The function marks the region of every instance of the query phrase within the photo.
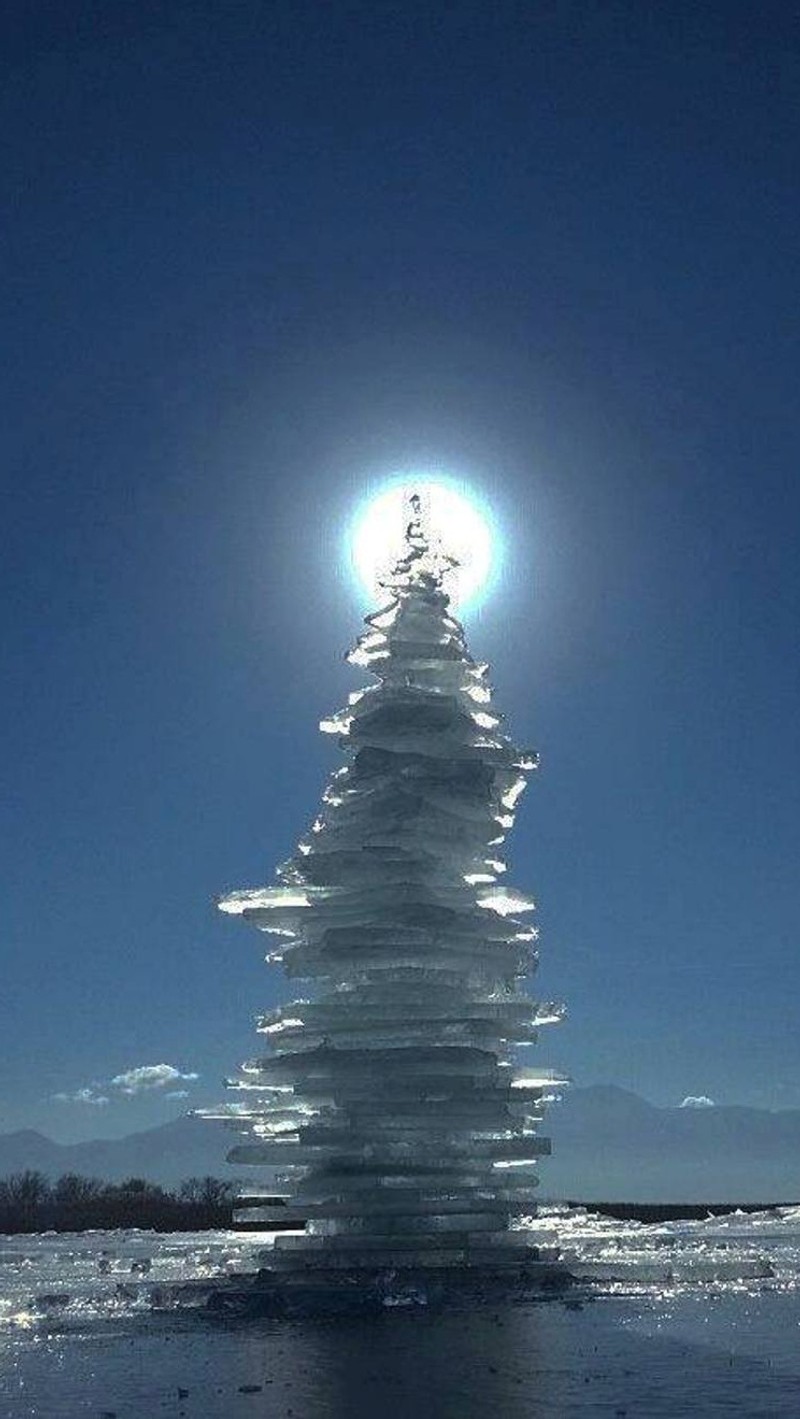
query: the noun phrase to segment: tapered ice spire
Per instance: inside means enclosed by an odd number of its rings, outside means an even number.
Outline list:
[[[306,1229],[276,1239],[274,1266],[516,1264],[526,1257],[525,1233],[513,1230],[514,1218],[532,1211],[538,1159],[549,1147],[537,1131],[553,1075],[535,1068],[514,1072],[513,1048],[534,1043],[538,1026],[559,1018],[558,1007],[533,1003],[522,984],[535,967],[535,929],[519,919],[534,903],[501,881],[506,867],[498,855],[535,756],[515,749],[492,706],[485,665],[473,662],[444,586],[452,562],[424,528],[419,498],[412,498],[403,556],[385,582],[390,602],[371,616],[349,661],[370,671],[378,683],[350,695],[348,706],[320,727],[337,736],[346,758],[326,788],[319,815],[293,858],[278,869],[278,886],[233,893],[218,904],[274,937],[267,961],[281,962],[288,976],[313,984],[313,996],[272,1011],[258,1022],[269,1052],[243,1067],[237,1101],[221,1112],[249,1138],[231,1151],[232,1161],[277,1167]]]
[[[457,560],[445,552],[437,540],[432,537],[423,509],[420,496],[414,492],[409,499],[409,519],[405,531],[405,553],[388,577],[382,580],[381,584],[391,590],[409,589],[429,590],[443,587],[448,573],[456,569],[458,565]]]

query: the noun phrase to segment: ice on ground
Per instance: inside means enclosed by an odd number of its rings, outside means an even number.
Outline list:
[[[62,1327],[79,1327],[94,1321],[116,1322],[158,1310],[203,1309],[216,1292],[239,1279],[245,1284],[266,1264],[270,1238],[261,1231],[161,1234],[133,1231],[0,1237],[0,1330],[46,1328],[56,1317]],[[800,1207],[657,1225],[617,1221],[586,1210],[549,1205],[533,1220],[522,1223],[535,1246],[558,1249],[583,1298],[636,1288],[643,1296],[711,1287],[720,1292],[753,1285],[761,1289],[800,1289]],[[384,1292],[387,1305],[424,1305],[429,1297],[427,1276],[397,1273]]]
[[[779,1280],[794,1286],[800,1275],[800,1207],[777,1207],[754,1213],[737,1212],[694,1220],[671,1220],[655,1224],[615,1219],[586,1209],[552,1205],[541,1207],[538,1216],[522,1219],[521,1226],[542,1245],[558,1245],[563,1264],[581,1281],[650,1287]]]
[[[294,1309],[289,1319],[250,1318],[206,1308],[210,1297],[256,1271],[266,1240],[263,1231],[159,1235],[137,1231],[0,1238],[0,1414],[3,1419],[95,1419],[104,1412],[130,1419],[163,1412],[193,1419],[248,1419],[255,1413],[290,1413],[301,1419],[372,1419],[376,1413],[422,1413],[440,1419],[484,1419],[488,1411],[513,1419],[592,1419],[599,1414],[646,1414],[649,1419],[674,1419],[676,1414],[796,1416],[800,1369],[795,1338],[800,1324],[800,1208],[657,1226],[614,1221],[580,1209],[549,1207],[529,1229],[540,1245],[559,1244],[570,1253],[578,1282],[548,1298],[466,1296],[452,1308],[430,1304],[426,1284],[394,1277],[379,1314],[341,1321]],[[758,1258],[765,1274],[753,1275],[752,1258]]]

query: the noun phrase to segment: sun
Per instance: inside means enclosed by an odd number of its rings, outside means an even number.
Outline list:
[[[498,562],[498,540],[488,516],[475,494],[464,484],[424,477],[417,480],[410,476],[385,487],[365,501],[356,513],[349,535],[350,561],[358,583],[374,605],[386,597],[380,581],[403,554],[405,530],[410,518],[409,500],[412,494],[419,495],[425,525],[432,539],[438,541],[444,551],[457,559],[459,566],[448,574],[446,588],[455,607],[460,611],[475,609],[487,592]]]

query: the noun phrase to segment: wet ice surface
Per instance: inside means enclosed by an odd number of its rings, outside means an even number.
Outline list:
[[[291,1320],[215,1319],[196,1303],[203,1290],[257,1266],[264,1234],[206,1233],[163,1236],[141,1232],[0,1238],[0,1413],[4,1419],[115,1415],[120,1419],[167,1415],[212,1419],[288,1415],[294,1419],[412,1413],[468,1419],[496,1411],[504,1416],[637,1415],[795,1415],[800,1409],[800,1209],[656,1226],[618,1222],[573,1210],[545,1210],[532,1229],[549,1242],[556,1236],[579,1282],[551,1299],[445,1307],[388,1305],[380,1315],[361,1317],[299,1317]],[[193,1307],[179,1287],[196,1282]]]

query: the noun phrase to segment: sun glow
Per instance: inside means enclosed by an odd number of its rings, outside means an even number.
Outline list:
[[[411,517],[409,502],[411,494],[419,495],[424,525],[433,543],[438,542],[444,552],[457,559],[459,565],[447,576],[447,588],[454,606],[460,611],[475,607],[486,595],[498,562],[498,540],[489,517],[474,494],[464,485],[427,478],[409,478],[393,483],[365,501],[356,514],[349,536],[350,561],[358,581],[373,606],[386,598],[379,583],[403,554],[405,530]]]

